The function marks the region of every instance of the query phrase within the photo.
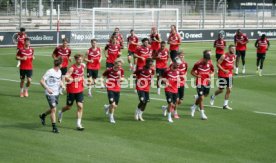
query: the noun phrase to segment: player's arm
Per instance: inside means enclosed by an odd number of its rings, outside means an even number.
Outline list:
[[[234,37],[234,43],[236,47],[237,45],[236,34]]]
[[[268,39],[267,41],[267,45],[268,43],[267,50],[268,50],[270,46],[270,43]]]
[[[34,49],[32,49],[33,56],[32,54],[33,61],[34,59],[35,61],[35,56]]]
[[[107,59],[108,57],[108,45],[105,46],[104,54]]]
[[[88,49],[85,55],[84,61],[88,62],[93,63],[93,60],[89,60],[88,57],[89,50]]]
[[[258,48],[258,38],[255,42],[255,47]]]
[[[158,39],[156,41],[160,43],[161,43],[162,40],[160,34],[158,34]]]
[[[70,49],[68,57],[69,62],[72,62],[71,53],[71,49]]]
[[[100,48],[99,47],[100,51],[99,49],[100,53],[100,57],[99,62],[103,61],[102,60],[102,49]]]
[[[44,75],[40,81],[41,86],[46,90],[48,90],[46,91],[50,94],[54,93],[52,92],[54,91],[47,86],[45,81],[49,78],[49,72],[47,71]]]
[[[213,47],[216,48],[216,41],[214,41]]]
[[[191,71],[191,75],[197,78],[201,78],[201,76],[197,74],[197,70],[195,69],[197,69],[197,65],[194,65],[193,69]]]
[[[27,56],[23,56],[22,58],[21,53],[20,49],[17,53],[16,58],[16,60],[27,60]]]
[[[68,84],[69,83],[73,82],[73,78],[71,76],[73,72],[73,67],[69,68],[69,69],[65,76],[65,80]]]
[[[55,61],[57,58],[57,51],[58,51],[57,47],[56,47],[52,54],[52,57]]]
[[[18,37],[18,33],[16,33],[13,38],[13,43],[16,44],[17,43],[17,39],[16,38]]]

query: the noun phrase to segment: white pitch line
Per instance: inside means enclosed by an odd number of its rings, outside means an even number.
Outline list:
[[[276,116],[276,113],[262,112],[257,111],[253,111],[254,113],[261,114],[269,115]]]

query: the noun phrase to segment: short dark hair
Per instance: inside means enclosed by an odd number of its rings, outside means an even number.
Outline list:
[[[134,29],[131,29],[130,32],[134,32]]]
[[[166,44],[166,42],[165,41],[161,41],[161,44]]]
[[[83,57],[83,55],[81,54],[75,54],[74,57],[76,59],[80,59],[78,58]]]
[[[20,28],[20,32],[25,32],[26,29],[24,28]]]
[[[264,38],[267,36],[264,34],[262,34],[261,37]]]
[[[147,38],[143,38],[142,41],[143,44],[146,40],[147,41],[149,42],[149,39]]]
[[[66,42],[68,43],[68,39],[67,38],[63,38],[62,41],[63,43]]]
[[[96,43],[97,41],[97,39],[91,39],[91,43],[95,41]]]
[[[24,41],[27,42],[25,41],[30,41],[30,38],[25,38]]]
[[[209,60],[211,59],[210,53],[208,53],[212,50],[204,50],[203,53],[203,58]]]
[[[236,47],[234,45],[230,44],[228,47],[228,49],[233,48],[231,47]]]
[[[62,63],[62,59],[63,58],[59,57],[58,58],[54,60],[54,66],[57,67],[61,65]]]

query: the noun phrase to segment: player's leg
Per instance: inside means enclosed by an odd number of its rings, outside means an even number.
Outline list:
[[[157,81],[156,85],[157,83],[157,94],[160,95],[161,91],[160,87],[161,83],[160,78],[161,80],[161,69],[157,68],[156,69]]]
[[[62,117],[63,113],[71,109],[72,106],[76,98],[76,95],[71,93],[67,93],[66,105],[58,112],[58,122],[61,123],[62,121]]]
[[[84,128],[81,123],[83,112],[83,100],[84,100],[83,96],[83,92],[79,93],[77,93],[76,96],[77,114],[77,130],[84,130]]]
[[[198,107],[200,101],[198,100],[200,100],[199,97],[203,96],[203,86],[199,85],[198,85],[196,89],[197,91],[197,95],[195,95],[195,100],[194,104],[190,107],[191,111],[191,116],[194,117],[195,112],[197,107]]]
[[[165,92],[166,96],[166,98],[168,105],[167,109],[168,115],[168,120],[171,124],[173,122],[172,118],[171,113],[174,109],[175,105],[173,104],[173,100],[172,93],[168,92]]]
[[[238,68],[239,70],[239,63],[241,55],[240,51],[236,50],[236,60],[235,65],[236,69],[235,73],[237,76],[239,72]]]
[[[257,53],[257,57],[256,62],[257,69],[256,73],[259,73],[260,65],[261,58],[259,53]]]
[[[142,91],[137,91],[138,99],[139,97],[139,102],[135,111],[135,115],[134,116],[135,120],[139,120],[139,114],[141,111],[141,109],[143,105],[143,97],[144,99]]]
[[[32,78],[32,70],[27,70],[26,72],[27,80],[24,92],[24,96],[27,97],[29,96],[28,91],[29,88],[31,84]]]
[[[64,86],[66,85],[65,82],[65,76],[67,72],[67,67],[63,67],[59,70],[61,70],[62,76],[62,82]],[[59,92],[60,90],[60,95],[63,95],[63,92],[64,88],[62,87],[61,86]]]
[[[260,67],[259,76],[262,76],[262,72],[265,59],[265,55],[267,54],[261,54],[263,55],[259,58],[261,58],[260,61]]]
[[[179,118],[180,118],[177,111],[178,106],[182,103],[184,95],[184,86],[182,86],[178,88],[178,99],[177,97],[176,105],[174,113],[174,118],[178,119]]]
[[[210,105],[214,105],[215,97],[222,93],[227,83],[227,79],[225,78],[220,78],[217,80],[218,88],[213,95],[210,96]]]
[[[24,97],[24,87],[25,79],[26,73],[25,75],[25,70],[20,70],[20,97]]]
[[[128,57],[128,62],[130,67],[129,68],[130,71],[133,71],[133,63],[132,65],[133,52],[128,51],[128,55],[127,59]]]
[[[244,75],[245,73],[245,61],[246,51],[241,51],[241,58],[243,67],[242,72]]]
[[[138,114],[139,119],[140,121],[144,121],[144,120],[142,116],[144,111],[145,111],[147,104],[149,100],[149,92],[142,91],[143,93],[142,94],[142,98],[140,100],[141,103],[142,101],[141,105],[142,103],[141,108],[141,110]]]
[[[90,96],[92,96],[92,90],[91,92],[92,88],[92,82],[93,84],[92,77],[92,70],[88,69],[87,70],[87,82],[88,92],[88,96],[92,97]]]

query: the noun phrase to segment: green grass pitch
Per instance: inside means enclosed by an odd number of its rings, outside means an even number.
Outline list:
[[[145,122],[138,122],[133,119],[134,111],[138,102],[137,96],[132,89],[123,89],[118,109],[115,113],[116,125],[110,124],[103,111],[103,105],[108,102],[104,89],[97,89],[92,98],[88,98],[86,89],[85,96],[83,123],[85,131],[81,132],[75,131],[76,121],[76,106],[64,114],[62,124],[58,124],[61,134],[52,134],[51,129],[50,117],[47,117],[47,123],[45,127],[41,125],[38,115],[48,108],[43,88],[37,84],[45,71],[52,66],[52,60],[50,56],[54,47],[44,47],[34,48],[36,57],[34,64],[33,84],[29,90],[30,98],[19,98],[19,74],[15,59],[15,48],[0,48],[0,55],[0,110],[0,162],[113,162],[194,162],[238,162],[242,163],[249,162],[276,162],[276,112],[275,108],[276,86],[276,50],[275,45],[276,41],[271,41],[271,47],[267,54],[262,77],[256,76],[256,51],[253,45],[254,41],[251,41],[248,46],[246,61],[246,75],[240,75],[234,78],[234,86],[230,100],[230,105],[234,111],[227,111],[220,108],[223,103],[223,95],[217,96],[214,107],[209,106],[209,97],[205,101],[206,107],[207,121],[200,120],[199,112],[196,112],[195,118],[190,117],[190,107],[194,101],[193,96],[197,91],[192,88],[186,89],[184,103],[179,107],[180,119],[171,124],[167,123],[167,118],[162,116],[161,105],[166,104],[163,91],[160,96],[156,94],[156,89],[151,90],[151,100],[144,114]],[[212,47],[212,42],[201,42],[197,43],[183,43],[182,48],[186,53],[185,57],[189,65],[189,73],[195,61],[201,58],[203,49],[212,49],[212,58],[215,64],[215,51]],[[58,109],[65,105],[66,95],[60,97]],[[126,76],[130,75],[126,61],[125,68]],[[123,50],[123,57],[126,57],[126,50]],[[103,61],[101,73],[105,66]],[[261,111],[268,114],[260,114]],[[73,55],[78,51],[74,50]],[[215,89],[211,89],[212,94]]]

